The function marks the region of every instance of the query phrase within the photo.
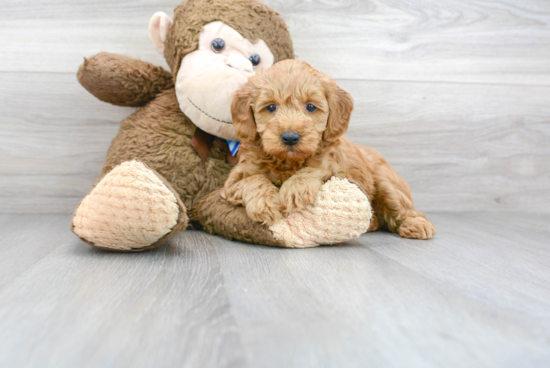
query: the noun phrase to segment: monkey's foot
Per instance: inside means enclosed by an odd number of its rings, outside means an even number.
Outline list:
[[[73,216],[71,227],[74,233],[87,243],[99,248],[118,251],[140,251],[156,247],[169,237],[186,228],[188,219],[185,207],[178,195],[166,181],[154,171],[141,162],[135,161],[128,161],[117,166],[104,177],[81,202]]]
[[[283,243],[285,247],[298,248],[314,247],[320,245],[341,243],[355,238],[366,232],[370,225],[372,216],[372,211],[370,203],[367,197],[356,185],[351,183],[346,179],[340,179],[333,177],[322,186],[314,203],[302,210],[291,213],[284,219],[270,227],[275,239]]]

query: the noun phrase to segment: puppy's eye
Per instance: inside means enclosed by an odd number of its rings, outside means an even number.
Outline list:
[[[261,59],[259,55],[255,54],[255,55],[250,56],[249,60],[250,60],[253,66],[257,66],[260,63]]]
[[[307,107],[306,107],[309,112],[315,112],[317,109],[318,108],[311,104],[308,104]]]
[[[225,42],[224,40],[220,38],[217,38],[212,41],[212,45],[211,46],[213,51],[217,52],[221,52],[225,47]]]
[[[272,104],[270,105],[265,109],[270,113],[272,113],[276,111],[276,105],[274,104]]]

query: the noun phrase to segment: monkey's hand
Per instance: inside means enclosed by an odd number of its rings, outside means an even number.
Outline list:
[[[154,98],[157,94],[174,86],[172,74],[162,68],[147,62],[135,59],[127,56],[103,52],[85,59],[76,74],[81,85],[99,100],[119,106],[136,107],[141,107]]]

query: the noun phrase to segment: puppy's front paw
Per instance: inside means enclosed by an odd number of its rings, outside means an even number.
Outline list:
[[[281,220],[282,216],[278,194],[279,193],[269,193],[268,195],[258,198],[254,201],[247,203],[246,207],[246,211],[249,217],[253,220],[270,226],[271,225]]]
[[[230,187],[225,187],[221,192],[221,196],[229,203],[233,205],[242,205],[242,192],[239,188],[228,186]]]
[[[314,202],[317,197],[320,188],[322,184],[320,181],[294,180],[291,179],[284,183],[280,190],[280,199],[282,212],[292,212],[302,210],[310,204]]]
[[[422,217],[407,217],[401,224],[399,228],[399,235],[404,238],[417,239],[424,239],[424,240],[432,238],[436,233],[435,226],[426,219]]]

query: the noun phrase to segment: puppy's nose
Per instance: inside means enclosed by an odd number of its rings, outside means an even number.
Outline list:
[[[300,140],[300,136],[298,133],[292,132],[286,131],[288,132],[284,132],[281,136],[282,140],[285,145],[292,146],[296,145],[299,141]]]

